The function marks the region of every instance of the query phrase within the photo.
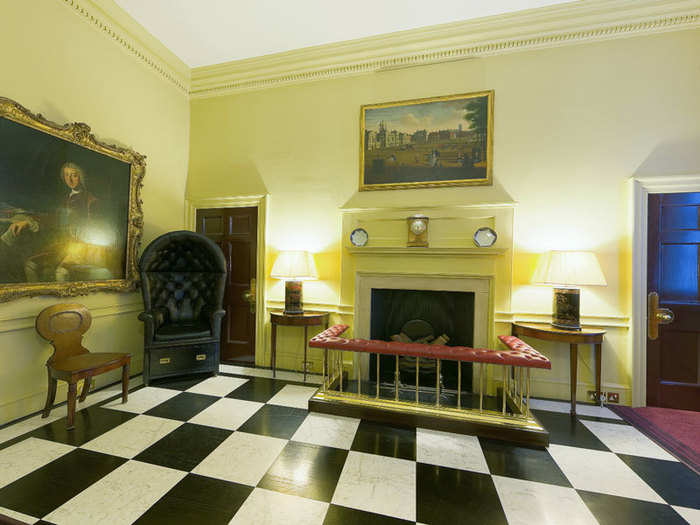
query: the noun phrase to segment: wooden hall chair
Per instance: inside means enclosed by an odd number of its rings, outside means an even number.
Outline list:
[[[48,387],[46,404],[42,414],[43,418],[49,417],[55,398],[58,379],[68,382],[69,387],[68,391],[67,410],[68,414],[67,429],[74,429],[74,421],[78,380],[85,379],[79,401],[84,402],[89,389],[92,377],[123,366],[122,379],[122,403],[127,403],[130,362],[131,355],[123,353],[91,353],[81,345],[83,335],[91,326],[91,315],[85,306],[78,304],[58,304],[44,309],[36,318],[36,328],[38,333],[53,345],[54,352],[47,361]]]

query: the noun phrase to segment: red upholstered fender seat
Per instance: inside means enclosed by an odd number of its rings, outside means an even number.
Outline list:
[[[404,343],[400,342],[342,338],[341,334],[347,329],[349,325],[335,325],[330,327],[310,340],[309,347],[322,348],[346,351],[429,358],[503,365],[508,365],[532,368],[552,369],[549,359],[515,336],[499,336],[500,341],[506,346],[507,350],[495,350],[457,346],[434,345],[417,343]]]

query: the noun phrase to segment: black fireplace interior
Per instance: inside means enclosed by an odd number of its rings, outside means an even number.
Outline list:
[[[413,340],[424,338],[437,338],[444,334],[449,338],[447,346],[473,346],[475,293],[468,292],[390,289],[372,289],[371,300],[370,335],[371,339],[390,341],[392,336],[403,333]],[[436,384],[436,360],[420,359],[419,386],[433,388]],[[457,363],[453,361],[441,361],[442,388],[457,390]],[[415,358],[400,358],[400,382],[406,385],[415,385]],[[380,379],[382,383],[394,383],[395,358],[391,356],[380,356]],[[462,363],[462,391],[472,391],[472,363]],[[370,354],[370,381],[376,381],[376,355]]]

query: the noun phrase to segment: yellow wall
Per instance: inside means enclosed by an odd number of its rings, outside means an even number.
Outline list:
[[[58,123],[81,121],[88,124],[99,139],[128,146],[148,157],[142,197],[145,217],[144,244],[165,231],[182,228],[185,186],[187,173],[189,108],[186,94],[161,77],[80,15],[67,3],[51,0],[3,2],[0,46],[3,50],[0,77],[0,95],[10,98]],[[33,320],[43,307],[63,301],[54,297],[41,297],[0,304],[0,424],[40,409],[43,405],[46,389],[45,362],[50,354],[49,345],[34,332]],[[142,307],[140,294],[99,293],[75,299],[89,307],[95,317],[92,328],[86,335],[85,346],[96,351],[120,351],[133,353],[132,374],[141,371],[143,351],[143,330],[137,316]],[[98,386],[118,379],[114,374],[99,377]],[[65,387],[60,387],[56,401],[65,400]]]
[[[526,52],[324,81],[192,101],[190,167],[187,192],[189,199],[269,193],[268,260],[279,250],[292,247],[317,251],[321,281],[305,283],[305,301],[338,306],[340,245],[339,207],[423,206],[433,204],[516,201],[513,313],[551,313],[551,289],[528,285],[536,255],[549,249],[588,249],[597,251],[610,286],[583,290],[582,316],[608,316],[609,331],[604,349],[603,376],[608,389],[621,392],[621,400],[629,402],[631,390],[631,337],[628,331],[630,276],[627,179],[635,175],[697,173],[700,169],[700,53],[700,31],[695,30]],[[495,89],[494,187],[486,187],[358,193],[359,108],[363,104],[476,91]],[[568,354],[563,347],[540,345],[553,360],[553,369],[538,385],[540,395],[568,397]],[[580,396],[591,381],[591,355],[582,352]],[[280,282],[268,279],[268,300],[281,301],[284,292]],[[294,352],[301,351],[300,335],[290,332],[281,337]]]

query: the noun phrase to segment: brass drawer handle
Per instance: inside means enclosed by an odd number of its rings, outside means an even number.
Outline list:
[[[171,360],[169,357],[164,357],[166,358],[160,358],[159,360],[159,364],[170,364]]]
[[[196,360],[198,361],[202,361],[206,359],[206,354],[197,354],[196,356]]]

